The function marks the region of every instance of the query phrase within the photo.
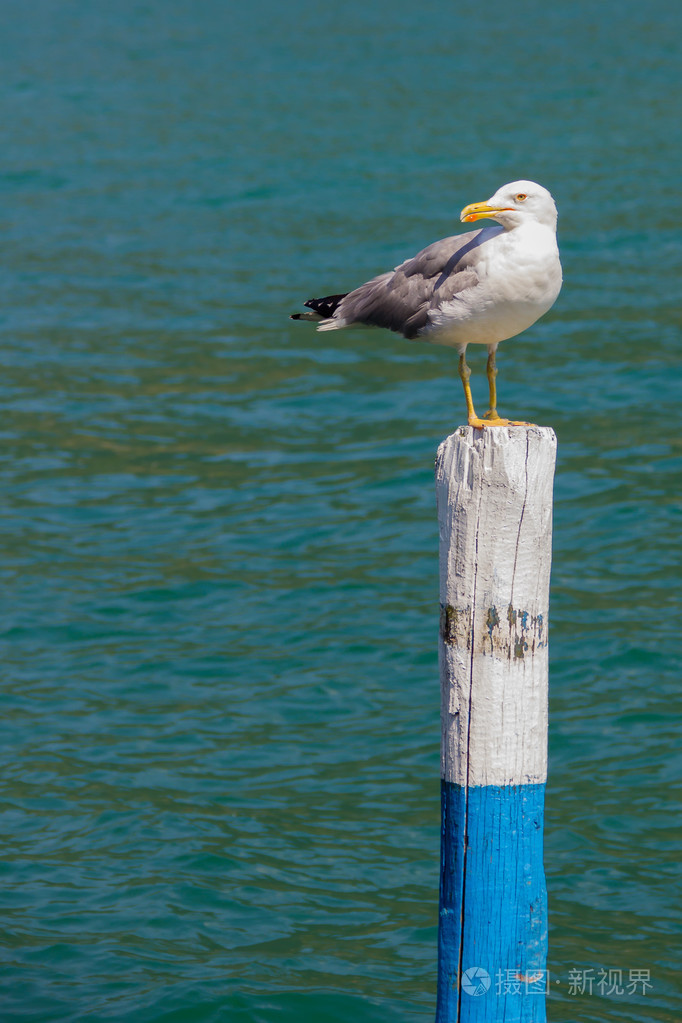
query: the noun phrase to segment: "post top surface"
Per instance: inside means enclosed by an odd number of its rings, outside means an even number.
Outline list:
[[[512,426],[479,429],[465,424],[460,424],[445,440],[456,437],[466,438],[485,442],[498,440],[515,440],[526,439],[529,434],[548,438],[556,441],[556,434],[552,427],[533,424],[527,424]]]

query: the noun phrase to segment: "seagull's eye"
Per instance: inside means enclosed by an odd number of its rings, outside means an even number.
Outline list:
[[[517,201],[524,201],[527,197],[527,195],[523,193],[519,193],[515,197]]]

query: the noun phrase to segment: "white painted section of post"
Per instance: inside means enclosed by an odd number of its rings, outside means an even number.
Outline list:
[[[557,440],[551,428],[516,427],[481,430],[463,426],[439,446],[436,473],[441,551],[441,608],[447,635],[441,643],[442,699],[442,778],[460,785],[503,785],[545,782],[547,765],[548,614],[552,524],[552,493]],[[475,713],[471,714],[471,700],[475,700]]]

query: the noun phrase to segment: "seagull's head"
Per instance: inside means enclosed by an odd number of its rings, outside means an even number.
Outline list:
[[[506,229],[510,230],[530,221],[534,221],[555,230],[557,221],[557,211],[555,203],[549,191],[537,183],[525,180],[519,180],[502,186],[492,197],[485,202],[472,203],[461,211],[460,218],[461,222],[472,222],[485,218],[494,219]]]

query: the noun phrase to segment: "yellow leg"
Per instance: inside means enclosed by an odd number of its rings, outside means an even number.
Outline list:
[[[469,380],[471,371],[466,362],[465,356],[465,352],[461,352],[459,359],[459,374],[463,384],[467,409],[468,425],[481,429],[490,424],[479,418],[475,412]]]
[[[481,422],[476,415],[469,381],[471,371],[466,362],[465,352],[461,352],[459,358],[459,374],[463,385],[467,410],[468,421],[469,425],[477,425]]]
[[[500,419],[496,406],[497,405],[496,382],[497,371],[496,362],[496,353],[494,349],[489,351],[487,362],[486,371],[489,388],[489,409],[484,418],[488,421],[496,421]]]

